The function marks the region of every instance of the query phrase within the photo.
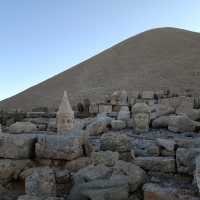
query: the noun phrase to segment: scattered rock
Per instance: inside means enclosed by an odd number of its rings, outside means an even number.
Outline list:
[[[37,126],[34,124],[30,122],[17,122],[13,124],[9,127],[9,132],[12,133],[17,133],[15,134],[24,133],[31,133],[37,131]]]

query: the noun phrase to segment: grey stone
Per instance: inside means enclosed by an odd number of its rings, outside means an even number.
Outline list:
[[[55,197],[56,195],[56,181],[55,174],[54,170],[53,170],[48,167],[45,167],[41,168],[37,168],[33,169],[32,174],[27,177],[26,176],[25,185],[26,194],[36,196],[40,196]]]
[[[108,129],[108,127],[111,123],[111,120],[113,120],[109,117],[105,117],[101,116],[103,117],[97,117],[92,123],[88,125],[86,130],[89,134],[89,135],[93,136],[97,136],[103,134],[101,133],[105,133]]]
[[[193,175],[193,173],[195,169],[195,160],[198,155],[200,155],[200,148],[178,148],[176,152],[176,159],[177,169],[179,173],[183,173]]]
[[[32,162],[29,160],[20,160],[4,159],[0,159],[0,181],[3,182],[7,182],[13,180],[17,180],[24,169],[25,170],[27,168],[32,166]]]
[[[116,162],[117,162],[119,158],[119,154],[118,152],[106,151],[101,151],[99,152],[93,152],[91,158],[92,156],[92,161],[94,165],[103,164],[110,167],[114,166]]]
[[[128,176],[129,190],[130,192],[134,192],[135,191],[143,184],[144,184],[146,178],[146,174],[143,169],[142,169],[136,165],[131,163],[119,160],[116,164],[113,169],[113,175],[123,175]]]
[[[17,200],[64,200],[64,198],[58,197],[49,197],[39,196],[41,197],[36,196],[26,195],[21,195],[23,196],[19,196]]]
[[[3,158],[23,159],[32,158],[34,155],[34,148],[36,140],[37,139],[33,137],[28,135],[23,135],[5,134],[1,134],[0,137],[0,157]]]
[[[161,116],[153,120],[152,125],[153,128],[168,128],[169,120],[169,116]]]
[[[113,132],[112,132],[102,135],[101,140],[101,150],[105,151],[107,150],[119,152],[121,153],[122,152],[126,152],[130,151],[130,146],[128,138],[126,135],[120,134]]]
[[[135,156],[159,156],[160,152],[159,148],[155,141],[151,140],[143,139],[131,139],[130,142],[131,149],[133,149],[135,153]]]
[[[40,138],[38,142],[36,144],[36,154],[37,158],[54,159],[69,160],[73,160],[79,157],[83,156],[83,145],[87,146],[88,138],[86,137],[88,137],[86,133],[82,131],[76,131],[78,132],[67,133],[69,134],[56,136],[51,135],[45,136]]]
[[[170,139],[164,139],[158,138],[157,141],[158,145],[163,148],[169,151],[174,151],[175,150],[175,146],[176,144],[174,140]]]
[[[13,124],[9,127],[9,132],[12,133],[17,133],[15,134],[24,133],[31,133],[37,131],[37,126],[34,124],[30,122],[17,122]]]
[[[185,115],[176,115],[178,116],[173,115],[175,116],[170,116],[168,127],[169,130],[175,132],[192,132],[194,131],[197,124],[198,123],[196,123],[190,119]]]
[[[137,157],[136,159],[135,157],[134,164],[135,164],[148,171],[162,172],[165,173],[174,173],[176,171],[175,166],[175,159],[172,157]]]

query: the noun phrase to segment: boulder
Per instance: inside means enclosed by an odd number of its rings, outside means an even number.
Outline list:
[[[23,196],[19,196],[17,200],[64,200],[64,198],[60,197],[51,197],[37,196],[25,195],[21,195]]]
[[[106,166],[111,167],[115,165],[115,164],[119,159],[119,154],[118,152],[106,151],[102,151],[98,152],[93,152],[92,155],[92,161],[94,165],[104,164]]]
[[[112,129],[115,130],[120,130],[126,128],[126,124],[125,121],[119,120],[112,120],[111,125]]]
[[[169,173],[175,173],[176,169],[175,168],[175,161],[174,157],[137,157],[136,159],[135,157],[134,164],[135,164],[139,166],[145,170],[150,171],[156,172]]]
[[[143,169],[131,163],[120,160],[119,160],[113,168],[113,175],[123,175],[128,176],[129,190],[130,192],[134,192],[135,191],[142,185],[143,185],[146,179],[146,174]]]
[[[157,184],[151,183],[147,183],[143,186],[144,194],[144,200],[198,200],[199,198],[192,195],[190,191],[188,190],[177,188],[176,187],[167,185],[168,186],[164,186]]]
[[[69,199],[70,200],[85,200],[89,199],[94,200],[127,200],[128,198],[129,193],[128,188],[128,178],[125,176],[113,176],[113,177],[106,179],[98,179],[88,182],[83,183],[81,184],[75,185],[70,194]]]
[[[161,116],[153,120],[152,124],[152,128],[168,128],[169,122],[170,117],[168,116]]]
[[[58,131],[57,130],[56,118],[49,118],[48,122],[47,131],[54,132]]]
[[[118,114],[117,119],[120,120],[127,122],[129,119],[130,121],[130,114],[129,107],[127,106],[122,106]]]
[[[192,175],[195,169],[195,161],[196,157],[200,155],[200,148],[178,148],[176,152],[176,163],[178,172],[181,173]]]
[[[32,174],[27,177],[26,176],[25,185],[26,194],[34,196],[38,196],[55,197],[56,195],[56,181],[55,174],[54,170],[53,170],[48,167],[43,167],[45,168],[37,168],[33,169]]]
[[[200,193],[200,156],[197,156],[195,160],[195,169],[194,178],[197,185],[198,190]]]
[[[174,151],[175,150],[175,146],[176,144],[174,140],[172,139],[165,139],[159,138],[156,140],[158,145],[162,148],[166,149],[168,151]]]
[[[142,139],[135,139],[135,138],[130,140],[130,145],[131,149],[133,149],[136,157],[137,156],[141,157],[146,156],[144,157],[148,156],[159,156],[160,152],[159,147],[156,143],[156,142],[152,140]]]
[[[32,162],[29,160],[18,160],[4,159],[0,159],[0,182],[6,182],[18,179],[23,170],[32,166]]]
[[[9,127],[9,132],[12,133],[17,133],[15,134],[24,133],[31,133],[37,131],[37,126],[34,124],[30,122],[17,122],[13,124]]]
[[[38,158],[51,159],[60,160],[58,159],[65,160],[69,160],[67,161],[73,160],[80,157],[84,155],[83,147],[84,145],[84,149],[89,149],[87,148],[88,144],[88,140],[87,135],[85,132],[81,131],[76,131],[78,132],[72,132],[65,135],[47,135],[39,138],[38,142],[36,144],[36,157]]]
[[[22,159],[26,159],[34,157],[35,152],[34,151],[35,144],[36,140],[37,139],[33,137],[28,135],[23,135],[5,134],[1,134],[0,137],[0,157],[3,158]]]
[[[104,151],[108,150],[113,151],[119,152],[119,153],[123,152],[127,152],[130,151],[130,146],[128,138],[126,135],[114,133],[115,132],[112,132],[102,135],[101,140],[101,145],[100,149]]]
[[[169,130],[175,132],[193,132],[195,129],[197,125],[197,122],[193,121],[190,119],[185,115],[173,115],[175,116],[170,116],[168,127]]]
[[[74,180],[75,184],[78,184],[88,182],[99,179],[105,179],[110,177],[112,173],[112,169],[102,164],[95,166],[91,165],[78,171],[75,175],[74,173]]]
[[[103,116],[99,116],[101,117],[97,117],[92,123],[87,126],[86,130],[89,134],[89,135],[93,136],[97,136],[102,134],[106,132],[108,130],[108,126],[111,124],[111,120],[113,120],[109,117]]]

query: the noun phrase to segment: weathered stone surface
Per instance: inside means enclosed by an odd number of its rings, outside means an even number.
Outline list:
[[[137,157],[136,159],[135,157],[134,164],[135,164],[148,171],[162,172],[165,173],[174,173],[175,171],[175,159],[172,157]]]
[[[168,104],[169,105],[161,104],[153,104],[155,105],[151,106],[151,119],[153,119],[158,118],[162,116],[166,116],[172,114],[176,113],[175,112],[175,109]]]
[[[118,152],[106,151],[101,151],[99,152],[93,152],[92,155],[92,161],[94,165],[104,164],[105,165],[110,167],[114,166],[116,162],[117,162],[119,158],[119,154]]]
[[[173,115],[175,116],[170,116],[168,127],[168,129],[174,132],[190,132],[194,131],[197,124],[197,123],[191,120],[185,115]]]
[[[21,159],[32,158],[34,155],[35,154],[34,149],[36,139],[35,138],[28,135],[21,135],[5,134],[1,134],[0,137],[0,157],[2,158],[6,158]]]
[[[120,130],[126,128],[126,124],[125,121],[119,120],[112,120],[111,125],[112,129],[115,130]]]
[[[76,184],[82,183],[86,182],[89,182],[94,180],[101,179],[109,178],[112,173],[112,169],[102,164],[95,166],[91,165],[78,171],[74,176],[75,185]]]
[[[84,200],[88,199],[95,200],[126,200],[128,197],[128,178],[125,176],[114,176],[108,179],[97,179],[90,182],[83,183],[81,184],[75,185],[70,194],[69,199],[70,200]]]
[[[200,148],[178,148],[176,152],[176,159],[177,169],[179,173],[184,173],[192,175],[195,169],[195,160],[198,155],[200,155]]]
[[[126,105],[128,102],[128,96],[126,91],[124,90],[120,91],[116,91],[112,93],[114,94],[111,95],[111,104],[116,105]]]
[[[101,150],[105,151],[107,150],[119,152],[122,153],[120,152],[125,152],[130,151],[130,147],[128,138],[127,136],[122,134],[118,134],[114,132],[109,132],[111,133],[107,133],[103,135],[102,134],[101,141]]]
[[[19,199],[16,200],[64,200],[64,198],[58,197],[49,197],[39,196],[41,197],[35,196],[27,195],[23,195],[17,198]]]
[[[197,185],[198,190],[200,193],[200,156],[197,156],[195,160],[195,169],[194,178]]]
[[[132,108],[133,117],[134,127],[136,132],[140,133],[145,132],[149,130],[150,116],[150,109],[148,105],[144,103],[136,103]]]
[[[131,149],[133,149],[135,154],[135,156],[159,156],[160,153],[159,148],[155,141],[151,140],[143,139],[131,139],[130,142]]]
[[[68,161],[65,166],[65,168],[72,172],[76,172],[83,168],[84,168],[92,164],[92,162],[91,158],[87,157],[81,157],[74,160]]]
[[[94,136],[101,135],[101,134],[106,132],[108,130],[108,126],[111,124],[111,120],[113,120],[109,117],[101,116],[99,117],[97,117],[92,123],[88,125],[86,131],[90,134],[88,135]]]
[[[15,134],[22,133],[31,133],[37,131],[37,126],[34,124],[30,122],[17,122],[13,124],[9,127],[9,132],[12,133],[17,133]]]
[[[6,181],[5,182],[18,179],[21,172],[27,168],[32,166],[32,162],[29,160],[18,160],[4,159],[0,159],[0,181],[2,182]]]
[[[57,115],[57,132],[60,134],[65,134],[69,132],[69,131],[73,129],[74,125],[74,113],[69,102],[68,96],[66,91],[64,91],[64,95],[58,110]]]
[[[149,183],[148,183],[143,186],[144,194],[144,200],[198,200],[199,198],[194,196],[189,193],[191,192],[183,189],[176,188],[172,186],[162,186],[157,184]]]
[[[36,154],[37,158],[54,159],[68,160],[72,160],[77,158],[83,156],[83,145],[87,145],[87,136],[85,132],[79,131],[75,132],[69,133],[66,135],[55,136],[51,135],[47,135],[39,138],[38,142],[36,144]]]
[[[56,183],[55,174],[54,170],[53,170],[48,167],[43,167],[45,168],[37,168],[33,169],[33,173],[25,179],[25,186],[26,194],[36,196],[43,196],[52,197],[56,196]]]
[[[114,176],[107,180],[96,180],[89,183],[86,183],[83,187],[82,192],[83,196],[87,197],[92,200],[125,200],[127,199],[129,194],[128,191],[128,187],[127,178],[125,177]]]
[[[129,190],[130,192],[134,192],[135,191],[145,182],[146,176],[145,172],[139,167],[131,163],[119,160],[116,164],[113,169],[113,175],[123,175],[128,176]]]
[[[174,151],[175,150],[175,146],[176,144],[174,140],[172,139],[164,139],[158,138],[157,140],[157,144],[161,147],[169,151]]]
[[[159,117],[153,120],[152,125],[153,128],[168,128],[169,120],[170,119],[169,116],[162,116],[160,117]]]

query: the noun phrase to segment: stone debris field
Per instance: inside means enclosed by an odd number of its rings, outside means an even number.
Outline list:
[[[97,104],[89,103],[87,109],[81,110],[89,115],[80,115],[81,108],[73,110],[66,91],[56,112],[27,112],[22,119],[13,121],[9,119],[0,126],[0,200],[200,200],[200,105],[199,98],[191,96],[168,96],[159,96],[150,91],[144,92],[136,98],[130,100],[125,90],[112,92],[113,94],[105,97],[105,101]]]

